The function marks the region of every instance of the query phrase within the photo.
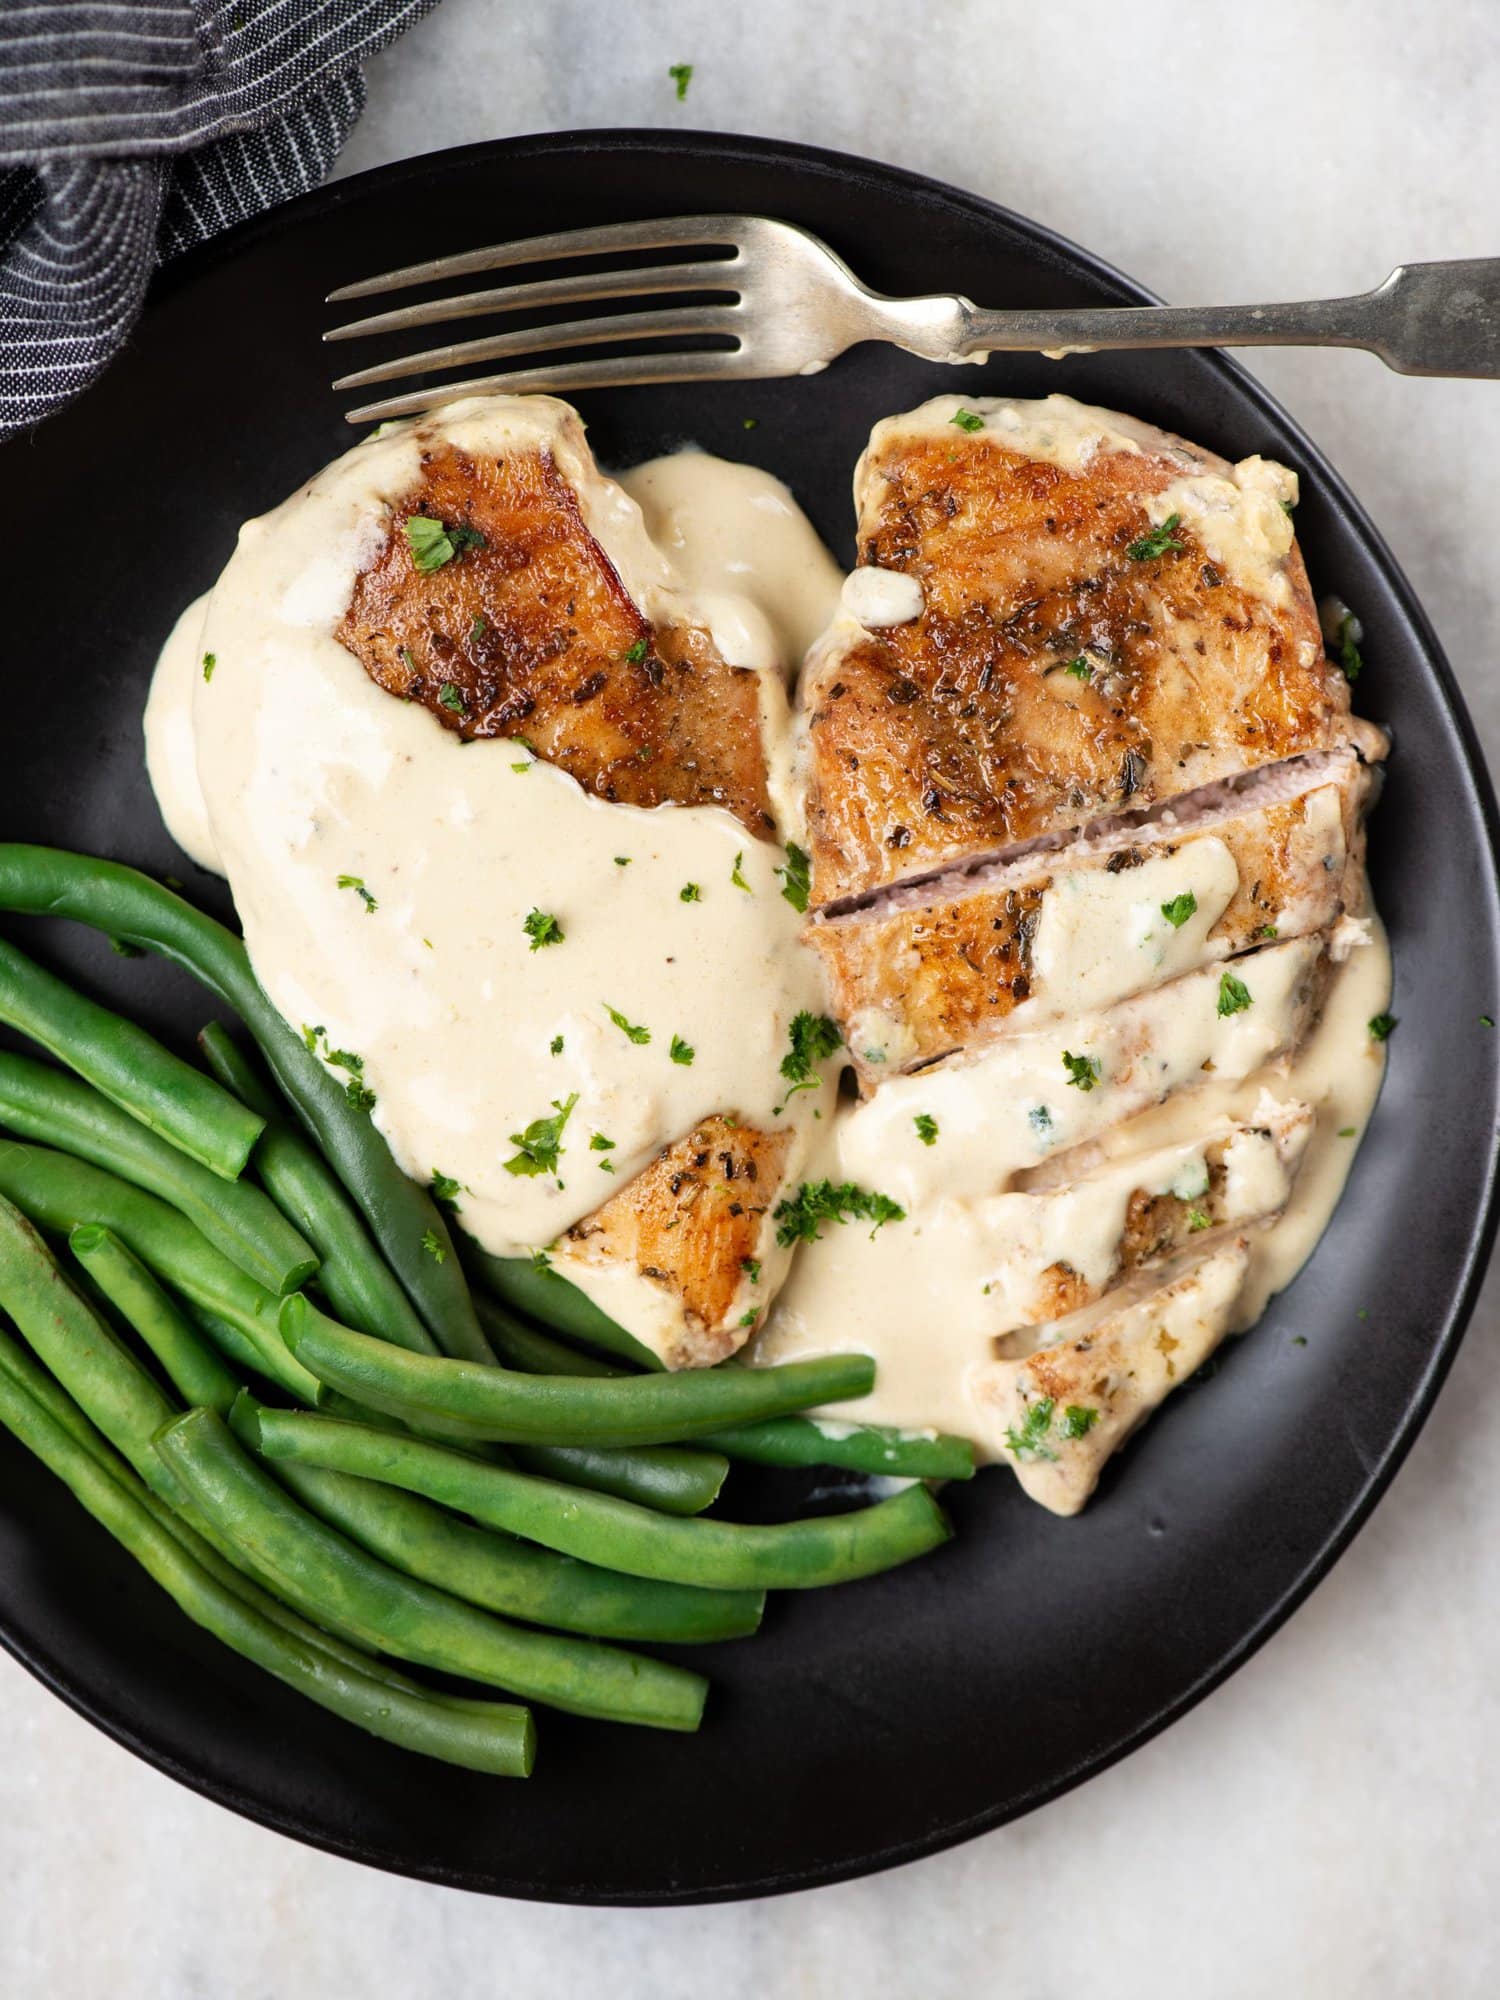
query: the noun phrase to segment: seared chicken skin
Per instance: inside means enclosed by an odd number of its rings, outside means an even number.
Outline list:
[[[337,636],[377,683],[401,699],[421,702],[443,726],[467,738],[519,737],[599,797],[646,808],[664,803],[724,806],[759,838],[772,834],[759,715],[759,676],[724,662],[707,631],[687,622],[650,622],[631,599],[604,550],[586,525],[578,494],[551,451],[533,449],[483,461],[434,436],[422,449],[422,484],[395,509],[383,548],[361,575]],[[412,520],[439,524],[457,553],[435,567],[422,567],[425,544],[408,530]],[[570,411],[559,415],[560,446],[588,459],[581,426]]]
[[[495,456],[480,456],[443,437],[441,417],[419,431],[421,481],[391,506],[385,538],[361,571],[336,637],[392,697],[422,704],[442,727],[469,740],[517,738],[599,798],[636,807],[723,806],[757,839],[775,834],[767,792],[759,674],[726,663],[705,626],[663,611],[664,592],[653,592],[654,619],[635,601],[589,522],[589,510],[632,506],[597,470],[575,413],[539,397],[526,406],[546,419],[538,437]],[[790,1136],[732,1124],[726,1112],[674,1143],[611,1199],[566,1231],[557,1248],[559,1266],[629,1268],[661,1297],[658,1334],[663,1359],[672,1367],[715,1362],[745,1342],[785,1263],[767,1243],[766,1217],[778,1198]],[[764,1288],[745,1304],[746,1270],[766,1252]]]

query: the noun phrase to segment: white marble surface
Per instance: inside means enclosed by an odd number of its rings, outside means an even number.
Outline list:
[[[1039,2000],[1087,1985],[1123,1999],[1488,1995],[1500,1979],[1500,1814],[1500,1399],[1491,1383],[1500,1294],[1492,1284],[1437,1412],[1372,1524],[1310,1604],[1226,1689],[1129,1762],[1015,1827],[885,1878],[767,1904],[669,1913],[594,1913],[498,1904],[392,1880],[295,1847],[187,1794],[93,1733],[7,1661],[0,1670],[0,1992],[59,2000],[289,2000],[475,1994],[788,1996],[993,1993]],[[1423,23],[1399,0],[1275,0],[1164,11],[1102,0],[1040,6],[1015,0],[768,0],[738,8],[717,0],[449,0],[431,20],[372,66],[369,111],[346,155],[346,169],[505,132],[611,123],[739,128],[880,155],[993,195],[1089,244],[1172,299],[1232,299],[1360,289],[1400,259],[1500,252],[1500,19],[1491,0],[1445,0]],[[1355,484],[1406,566],[1448,645],[1492,755],[1500,749],[1495,633],[1500,621],[1500,386],[1401,380],[1364,355],[1268,355],[1261,371]],[[689,102],[677,105],[665,68],[696,64]]]

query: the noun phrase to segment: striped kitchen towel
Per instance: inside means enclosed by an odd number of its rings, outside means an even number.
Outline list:
[[[0,437],[27,427],[90,384],[129,335],[156,263],[323,179],[364,105],[361,62],[429,10],[437,0],[0,0]]]

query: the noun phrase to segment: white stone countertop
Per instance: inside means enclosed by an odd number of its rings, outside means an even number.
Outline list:
[[[589,1912],[494,1902],[389,1878],[300,1848],[198,1799],[117,1749],[0,1657],[0,1992],[19,2000],[384,2000],[497,1994],[646,2000],[990,1994],[1044,2000],[1083,1988],[1124,2000],[1337,2000],[1500,1991],[1500,1395],[1492,1382],[1500,1293],[1492,1282],[1435,1414],[1371,1524],[1307,1606],[1227,1687],[1127,1762],[1017,1825],[895,1874],[773,1902],[672,1912]],[[507,133],[615,124],[737,129],[876,155],[970,187],[1062,230],[1175,301],[1225,302],[1363,290],[1400,260],[1500,253],[1500,16],[1491,0],[1448,0],[1422,17],[1398,0],[1274,0],[1165,9],[1100,0],[816,0],[449,0],[370,69],[370,100],[342,169]],[[1444,639],[1491,757],[1500,751],[1500,384],[1409,381],[1366,355],[1314,351],[1263,354],[1256,370],[1324,446],[1388,537]],[[679,106],[666,70],[693,62],[690,98]]]

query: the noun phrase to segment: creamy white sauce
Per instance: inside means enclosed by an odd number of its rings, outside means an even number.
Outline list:
[[[1367,1027],[1389,1000],[1390,964],[1382,928],[1369,916],[1366,935],[1332,971],[1319,1020],[1289,1058],[1279,1051],[1298,1026],[1297,991],[1319,949],[1312,940],[1262,950],[1233,966],[1253,996],[1250,1008],[1224,1019],[1217,1015],[1218,967],[1188,975],[1122,1007],[1003,1043],[976,1061],[892,1081],[837,1125],[823,1171],[877,1188],[901,1202],[908,1215],[871,1235],[857,1224],[826,1228],[822,1240],[801,1250],[754,1353],[761,1363],[852,1348],[876,1357],[877,1384],[859,1411],[874,1420],[971,1437],[986,1460],[1004,1459],[1015,1408],[989,1394],[985,1372],[1003,1335],[1013,1348],[1036,1273],[1058,1256],[1095,1283],[1107,1274],[1130,1190],[1166,1188],[1191,1201],[1203,1184],[1203,1145],[1231,1121],[1245,1125],[1311,1108],[1312,1129],[1289,1167],[1268,1147],[1237,1144],[1228,1155],[1223,1221],[1247,1223],[1248,1250],[1228,1302],[1213,1309],[1213,1336],[1252,1324],[1308,1258],[1335,1207],[1378,1094],[1385,1054]],[[1088,1093],[1066,1084],[1061,1048],[1098,1054],[1104,1080]],[[1082,1147],[1056,1190],[1023,1191],[1053,1148]],[[1022,1353],[1044,1346],[1052,1332],[1038,1322],[1020,1342]],[[937,1121],[937,1140],[925,1147],[914,1122],[922,1111]],[[1128,1074],[1111,1081],[1114,1059],[1131,1048]],[[1040,1132],[1032,1112],[1049,1114]]]
[[[385,536],[389,508],[419,476],[413,425],[350,452],[269,517],[247,525],[196,634],[187,618],[164,655],[147,719],[150,768],[162,807],[179,839],[228,874],[256,972],[284,1017],[318,1034],[319,1053],[354,1052],[376,1119],[404,1170],[424,1182],[436,1171],[462,1183],[461,1220],[497,1254],[528,1253],[598,1206],[671,1142],[713,1111],[800,1131],[827,1107],[831,1086],[787,1098],[779,1067],[793,1014],[825,1007],[818,961],[798,941],[802,920],[781,895],[784,853],[717,808],[640,809],[603,802],[511,740],[464,744],[417,705],[392,700],[333,637],[360,565]],[[441,434],[474,451],[545,442],[581,495],[586,519],[647,614],[712,615],[737,663],[761,668],[786,720],[785,679],[793,663],[780,580],[789,565],[805,571],[804,624],[825,612],[839,577],[778,482],[694,455],[690,470],[718,500],[691,533],[669,534],[673,563],[652,544],[635,500],[591,469],[571,415],[540,399],[445,411]],[[512,1174],[519,1133],[571,1102],[556,1173]],[[635,475],[658,511],[685,512],[680,469],[659,462]],[[659,1307],[659,1292],[639,1277],[635,1312],[614,1279],[608,1307],[634,1326]],[[533,909],[557,918],[563,941],[536,950],[524,924]],[[730,522],[757,519],[760,541],[737,540]],[[204,649],[217,657],[211,681],[189,669]],[[632,1040],[608,1010],[651,1039]]]
[[[199,865],[213,872],[223,872],[197,772],[193,739],[192,698],[195,685],[208,670],[202,639],[209,597],[208,592],[191,602],[180,615],[166,641],[153,676],[144,717],[147,770],[166,825],[181,848]]]
[[[840,595],[841,609],[868,631],[910,623],[920,616],[924,607],[924,596],[920,580],[904,572],[888,570],[873,565],[857,568],[845,578]]]

